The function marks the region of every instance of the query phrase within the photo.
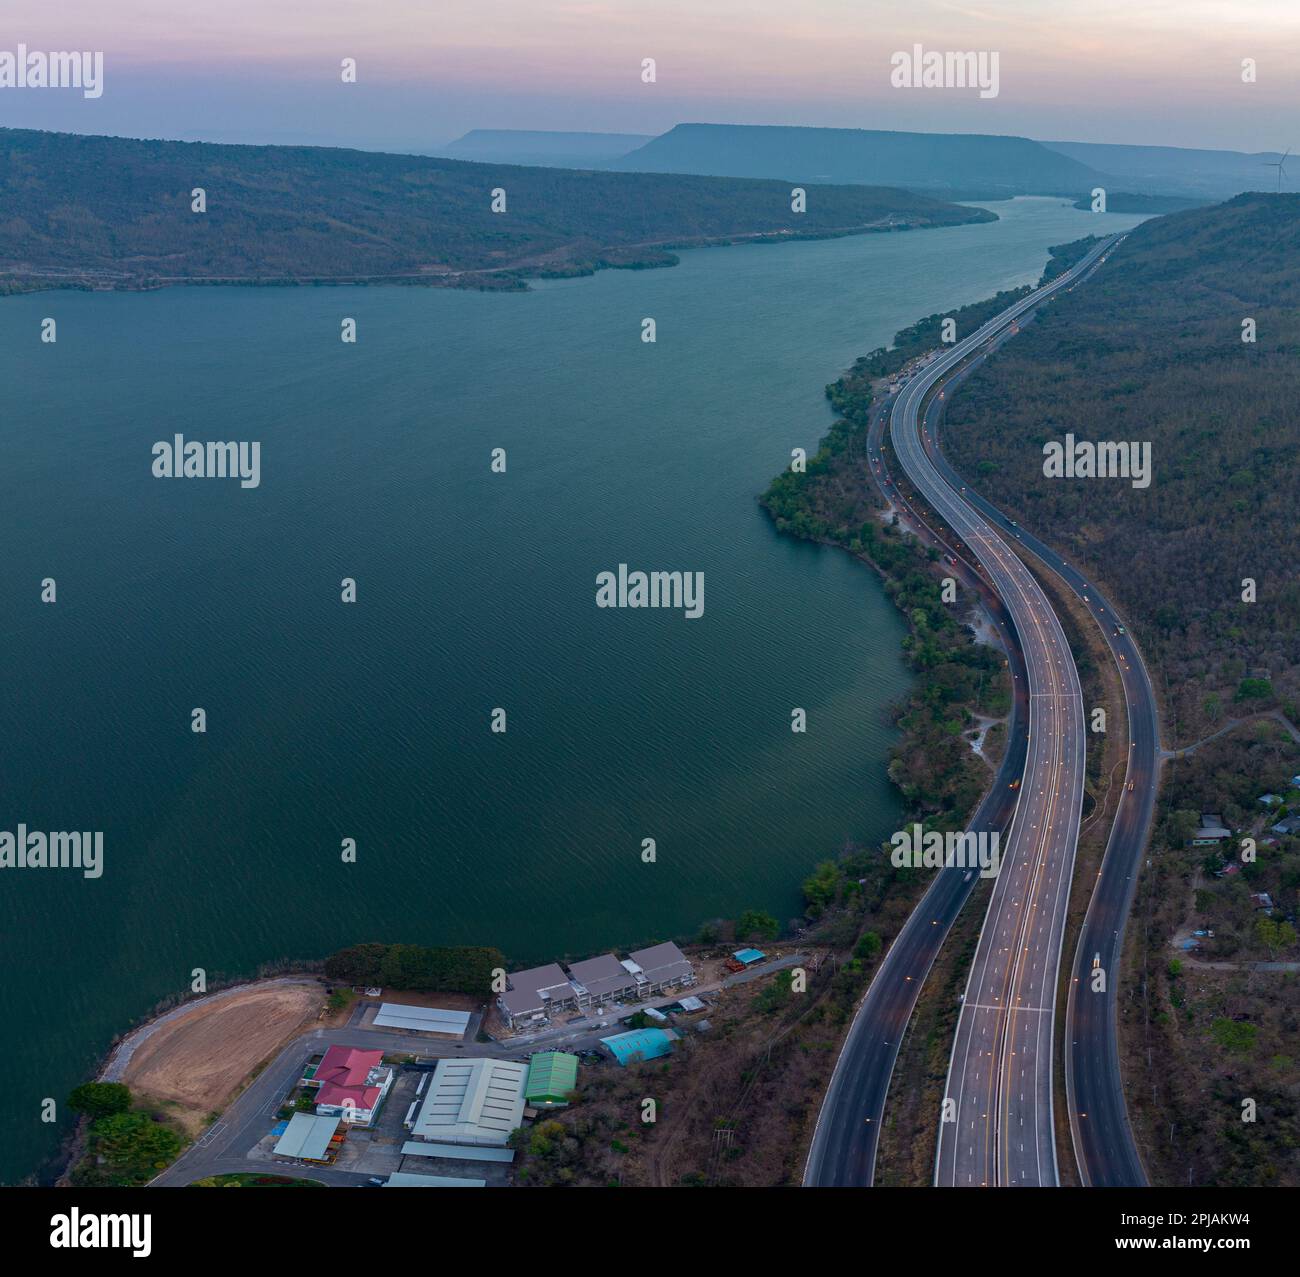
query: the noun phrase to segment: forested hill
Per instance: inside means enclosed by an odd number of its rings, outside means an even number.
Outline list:
[[[1171,732],[1185,741],[1219,720],[1279,703],[1291,714],[1300,698],[1300,470],[1300,195],[1247,194],[1220,205],[1153,219],[1133,230],[1092,280],[1054,302],[955,394],[943,435],[946,451],[977,486],[1026,525],[1076,556],[1126,610],[1176,714]],[[1143,490],[1122,479],[1044,477],[1043,444],[1069,432],[1084,441],[1151,441],[1153,481]],[[1242,602],[1244,579],[1256,581],[1257,602]],[[1243,320],[1255,321],[1257,341],[1243,342]]]
[[[517,286],[520,275],[577,273],[603,265],[663,265],[676,260],[663,247],[736,239],[812,236],[992,220],[993,214],[882,187],[809,187],[806,213],[792,214],[790,183],[521,167],[327,148],[231,146],[0,130],[0,288],[64,281],[129,286],[208,279],[261,281],[408,277],[478,286]],[[193,189],[206,193],[206,212],[192,212]],[[504,190],[505,212],[492,212],[493,191]]]

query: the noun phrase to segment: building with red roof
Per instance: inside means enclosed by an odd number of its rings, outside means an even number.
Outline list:
[[[394,1076],[391,1068],[384,1065],[382,1051],[332,1044],[318,1064],[309,1069],[302,1084],[317,1088],[316,1109],[317,1114],[337,1115],[350,1124],[364,1126],[371,1123],[390,1087]]]

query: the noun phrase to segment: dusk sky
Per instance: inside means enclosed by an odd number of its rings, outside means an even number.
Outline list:
[[[223,0],[219,3],[178,0],[7,0],[1,50],[103,50],[104,96],[89,102],[72,90],[0,89],[0,124],[95,133],[244,142],[300,142],[415,151],[431,150],[472,128],[526,128],[657,133],[685,120],[1021,134],[1041,139],[1277,150],[1300,142],[1300,4],[1295,0],[902,0],[586,0]],[[897,90],[889,85],[890,54],[919,42],[927,49],[999,53],[1000,95],[990,100],[960,89]],[[358,84],[342,85],[338,66],[345,56],[358,60]],[[1258,62],[1258,83],[1241,83],[1241,60]],[[657,83],[641,83],[641,59],[657,61]]]

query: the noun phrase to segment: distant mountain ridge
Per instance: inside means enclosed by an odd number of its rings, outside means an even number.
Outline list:
[[[1105,172],[1120,180],[1124,190],[1145,194],[1177,195],[1219,200],[1250,191],[1273,191],[1277,182],[1273,166],[1282,158],[1278,152],[1249,153],[1230,151],[1151,146],[1044,141],[1041,145]],[[1282,191],[1289,189],[1284,181]]]
[[[1274,190],[1281,153],[1042,140],[996,135],[941,134],[784,126],[683,124],[660,136],[523,130],[475,130],[434,153],[467,160],[544,166],[774,178],[839,183],[896,185],[954,198],[996,197],[1017,194],[1089,195],[1095,186],[1103,186],[1111,198],[1120,193],[1216,202],[1251,190]],[[1300,182],[1300,160],[1297,156],[1294,182],[1284,171],[1281,190],[1295,189]],[[1064,167],[1056,156],[1073,162]]]
[[[1024,137],[971,134],[934,134],[850,129],[691,123],[681,124],[609,165],[619,171],[694,173],[723,177],[759,177],[828,183],[879,183],[938,194],[959,192],[990,197],[1034,193],[1076,197],[1107,181],[1102,174],[1078,160]]]
[[[469,161],[567,168],[604,168],[627,153],[653,140],[653,135],[610,133],[475,129],[436,151],[436,155]]]

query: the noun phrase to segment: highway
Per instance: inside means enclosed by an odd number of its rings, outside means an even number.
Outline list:
[[[1021,649],[1011,666],[1019,701],[1037,688],[1026,715],[1014,722],[1004,771],[970,825],[971,832],[1006,828],[1006,775],[1026,772],[1014,808],[1027,814],[1003,844],[1013,854],[1022,840],[1064,840],[1063,855],[1045,858],[1040,848],[1026,861],[1036,891],[1050,884],[1057,913],[1045,941],[1058,958],[1082,798],[1083,762],[1082,709],[1076,672],[1056,618],[1024,565],[926,460],[916,415],[934,384],[1013,326],[1024,313],[1089,272],[1111,244],[1096,247],[1070,271],[1015,304],[924,367],[900,392],[891,407],[891,436],[902,467],[950,529],[944,543],[962,547],[961,559],[973,553],[998,597],[1008,603],[999,625],[1007,638],[1023,625],[1030,626],[1030,646],[1039,663],[1032,679],[1021,658],[1025,644],[1013,638],[1010,647]],[[878,1134],[899,1045],[924,980],[951,925],[974,885],[961,870],[942,870],[887,953],[849,1030],[818,1118],[803,1179],[808,1186],[870,1184],[873,1180]],[[1046,1080],[1038,1079],[1031,1092],[1045,1104],[1050,1183],[1057,1182],[1051,1132],[1051,1017],[1034,1034],[1045,1058]],[[874,420],[868,460],[885,494],[906,512],[910,508],[878,455]],[[1034,760],[1033,773],[1019,761],[1026,718],[1030,738],[1053,747]],[[1054,860],[1041,883],[1033,870],[1046,859]],[[1032,979],[1017,987],[1020,1007],[1033,987]],[[1044,772],[1043,756],[1054,760]]]
[[[1055,992],[1081,811],[1086,758],[1082,698],[1077,671],[1059,620],[1027,567],[987,521],[933,465],[922,442],[921,415],[927,393],[949,373],[1032,306],[1072,281],[1069,273],[1011,307],[968,338],[930,360],[898,393],[891,418],[891,440],[900,464],[934,510],[971,548],[1011,612],[1021,641],[1029,686],[1029,744],[1024,777],[985,922],[979,938],[955,1035],[935,1168],[935,1184],[959,1186],[1041,1186],[1058,1184],[1052,1097],[1052,1064]]]
[[[1156,698],[1138,645],[1111,602],[1082,572],[1036,536],[1018,526],[973,489],[968,489],[940,450],[939,428],[945,400],[931,399],[924,437],[931,461],[1001,533],[1029,551],[1075,593],[1099,627],[1118,670],[1126,702],[1129,755],[1101,868],[1094,885],[1072,965],[1066,1012],[1065,1074],[1072,1143],[1081,1181],[1086,1186],[1109,1187],[1144,1186],[1147,1180],[1127,1116],[1118,1048],[1119,970],[1123,936],[1154,814],[1160,763],[1160,729]],[[1106,977],[1103,991],[1092,991],[1094,959]],[[980,355],[945,384],[949,390],[982,360]]]
[[[1019,639],[1025,664],[1012,666],[1020,694],[1028,698],[1028,752],[999,877],[976,953],[955,1040],[947,1094],[955,1110],[942,1125],[934,1182],[958,1185],[1041,1185],[1058,1183],[1053,1122],[1052,1061],[1055,995],[1081,808],[1085,754],[1084,719],[1078,677],[1059,622],[1031,574],[995,529],[1006,520],[985,518],[958,478],[935,463],[921,416],[927,396],[944,378],[1006,338],[1030,309],[1088,274],[1115,244],[1113,240],[1099,245],[1073,268],[1000,314],[971,336],[928,361],[897,394],[891,415],[891,437],[901,466],[942,521],[936,534],[974,557],[1010,612],[1007,626]],[[872,1183],[878,1129],[900,1040],[933,957],[971,887],[959,870],[942,871],[887,955],[850,1028],[827,1093],[811,1146],[804,1182],[811,1185]],[[884,488],[891,480],[873,450],[870,459]],[[1118,1121],[1121,1144],[1128,1130],[1120,1091]],[[985,801],[971,829],[990,828]],[[1119,1090],[1117,1063],[1104,1072]],[[941,414],[943,401],[936,396],[931,411]]]

